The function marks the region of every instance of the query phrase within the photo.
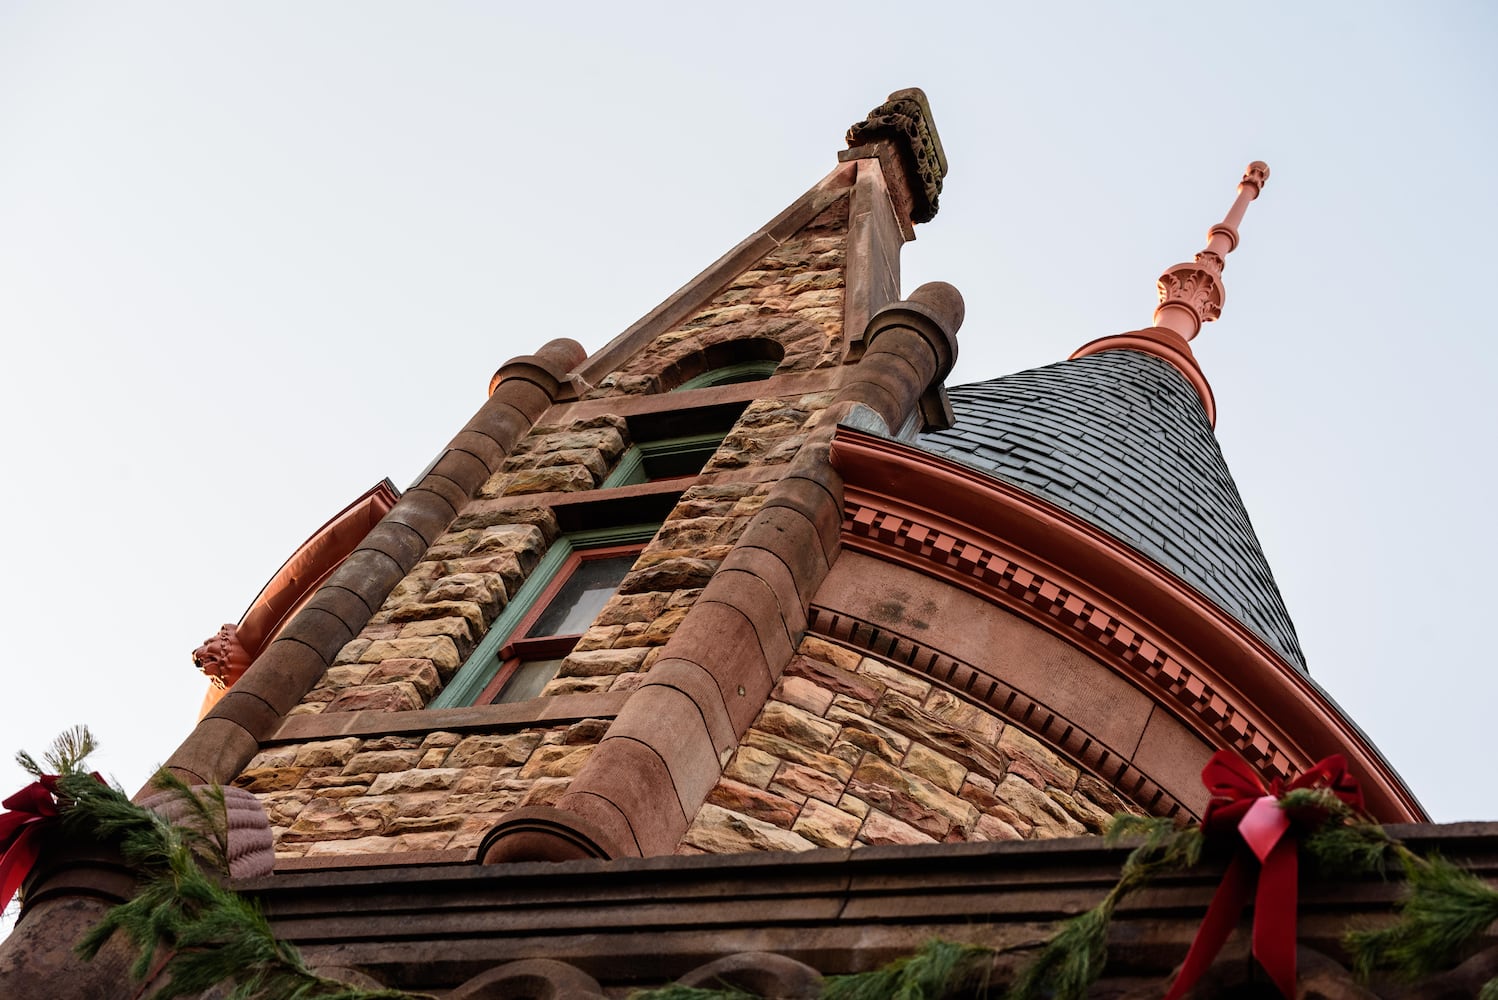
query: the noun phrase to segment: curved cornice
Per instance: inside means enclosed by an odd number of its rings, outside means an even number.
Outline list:
[[[1291,777],[1330,753],[1344,753],[1364,786],[1370,812],[1382,822],[1428,821],[1423,809],[1376,749],[1311,680],[1282,659],[1263,640],[1163,568],[1080,519],[1016,487],[918,449],[840,426],[832,443],[831,460],[845,482],[844,545],[952,582],[1036,623],[1113,669],[1216,748],[1235,750],[1270,779]]]

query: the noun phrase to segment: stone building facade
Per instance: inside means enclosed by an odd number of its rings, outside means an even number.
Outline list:
[[[620,996],[639,986],[727,978],[767,995],[814,995],[817,974],[868,969],[942,932],[1021,949],[1088,898],[1117,857],[1095,838],[1116,812],[1198,819],[1207,797],[1197,775],[1213,751],[1233,749],[1269,779],[1292,777],[1329,752],[1346,753],[1381,821],[1425,820],[1409,790],[1307,674],[1294,631],[1212,434],[1215,401],[1187,343],[1220,299],[1221,261],[1268,173],[1251,166],[1234,207],[1195,262],[1167,271],[1154,327],[1097,340],[1058,365],[948,390],[964,302],[940,282],[901,295],[899,249],[935,211],[947,162],[923,93],[899,91],[852,129],[835,168],[789,207],[598,352],[558,339],[499,368],[480,411],[373,527],[351,539],[304,592],[273,595],[286,612],[249,651],[223,632],[212,656],[249,667],[214,672],[222,691],[167,767],[191,783],[233,783],[260,798],[276,841],[276,872],[248,883],[277,927],[332,974],[457,997]],[[1169,905],[1123,919],[1137,947],[1107,989],[1153,982],[1178,960],[1209,887],[1184,881]],[[43,879],[27,914],[32,930],[66,939],[92,907]],[[1488,834],[1420,828],[1415,833],[1498,865]],[[1304,938],[1334,954],[1329,916]],[[1332,957],[1313,974],[1346,978]]]

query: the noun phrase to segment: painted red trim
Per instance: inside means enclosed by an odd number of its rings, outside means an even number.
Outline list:
[[[1150,695],[1164,709],[1216,747],[1235,750],[1270,777],[1294,775],[1330,753],[1345,753],[1364,786],[1371,813],[1383,822],[1428,822],[1424,810],[1372,744],[1304,674],[1284,661],[1263,640],[1169,572],[1086,522],[1014,486],[896,441],[838,427],[830,458],[845,482],[844,544],[947,580],[1017,612],[1089,653]]]
[[[1092,341],[1075,350],[1069,359],[1081,358],[1111,350],[1124,349],[1133,350],[1159,358],[1176,367],[1194,387],[1201,400],[1211,425],[1215,427],[1215,400],[1210,386],[1186,340],[1173,330],[1160,327],[1152,327],[1122,334],[1114,335]]]

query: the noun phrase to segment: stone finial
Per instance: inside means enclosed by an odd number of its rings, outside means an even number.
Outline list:
[[[1174,265],[1160,276],[1157,285],[1160,303],[1154,314],[1155,326],[1173,331],[1188,341],[1194,338],[1204,323],[1214,321],[1220,316],[1225,294],[1221,280],[1226,255],[1236,248],[1239,238],[1237,230],[1249,202],[1256,198],[1268,180],[1269,167],[1261,161],[1254,161],[1247,168],[1237,188],[1237,198],[1224,219],[1209,229],[1207,246],[1195,255],[1193,262]]]
[[[868,114],[865,119],[849,128],[846,139],[850,149],[842,158],[854,158],[861,147],[875,147],[882,139],[898,150],[900,164],[904,169],[911,202],[909,209],[911,223],[929,222],[937,213],[942,181],[947,172],[947,163],[926,96],[919,88],[908,88],[891,93],[887,100]]]

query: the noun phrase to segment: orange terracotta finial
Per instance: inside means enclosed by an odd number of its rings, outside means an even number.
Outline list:
[[[1221,280],[1225,255],[1235,249],[1239,240],[1237,227],[1241,222],[1249,202],[1258,196],[1269,176],[1269,167],[1261,161],[1255,161],[1248,166],[1237,188],[1237,198],[1224,219],[1210,229],[1207,246],[1195,255],[1194,262],[1177,264],[1160,276],[1157,284],[1160,303],[1154,314],[1154,326],[1173,331],[1188,341],[1194,338],[1203,324],[1219,318],[1225,295]]]

